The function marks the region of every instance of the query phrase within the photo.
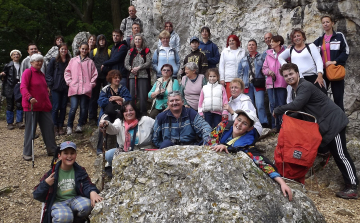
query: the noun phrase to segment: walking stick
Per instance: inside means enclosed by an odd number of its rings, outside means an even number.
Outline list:
[[[31,123],[32,121],[31,126],[31,134],[32,142],[31,140],[32,152],[32,166],[34,169],[34,131],[35,133],[34,128],[35,128],[34,126],[35,124],[33,108],[33,104],[31,104]]]
[[[106,174],[105,169],[105,162],[106,164],[105,155],[105,150],[107,142],[106,137],[106,127],[102,127],[101,130],[103,134],[103,140],[102,153],[103,157],[102,168],[102,190],[104,189],[105,177]]]

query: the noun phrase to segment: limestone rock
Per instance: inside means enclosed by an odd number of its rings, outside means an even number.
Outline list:
[[[192,146],[184,147],[175,146],[162,150],[146,152],[140,151],[128,152],[116,157],[113,162],[113,178],[101,195],[105,200],[95,205],[91,215],[91,222],[325,222],[323,216],[319,213],[311,200],[303,192],[293,188],[293,201],[289,202],[287,198],[282,195],[279,185],[260,170],[246,154],[242,153],[232,154],[216,153],[205,147]]]
[[[80,50],[78,50],[79,48],[81,43],[83,42],[87,42],[87,41],[91,34],[88,32],[79,32],[74,38],[72,45],[73,52],[73,56],[75,57],[77,52]]]
[[[92,134],[89,140],[93,148],[96,150],[98,142],[98,137],[99,131],[98,127]],[[116,135],[108,135],[107,142],[107,149],[109,149],[116,148],[117,144]]]

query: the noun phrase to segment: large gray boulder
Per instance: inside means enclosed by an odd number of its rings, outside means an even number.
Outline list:
[[[178,147],[174,146],[166,149],[147,152],[139,151],[124,153],[114,159],[113,165],[113,179],[106,186],[101,195],[105,200],[95,206],[91,215],[91,222],[325,222],[324,218],[317,210],[313,202],[300,190],[293,189],[293,202],[282,195],[279,185],[260,170],[246,154],[242,153],[232,154],[216,153],[206,147],[191,146],[185,147]]]

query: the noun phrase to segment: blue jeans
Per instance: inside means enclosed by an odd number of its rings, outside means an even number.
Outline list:
[[[68,96],[68,91],[66,90],[62,91],[51,91],[52,99],[52,117],[54,124],[54,126],[61,127],[63,126],[65,118],[66,113],[66,109]]]
[[[204,118],[206,122],[208,122],[211,127],[211,128],[215,128],[221,121],[222,119],[222,115],[220,115],[215,113],[207,112],[202,113],[204,114]]]
[[[264,92],[263,90],[257,91],[256,90],[252,83],[250,83],[248,88],[249,90],[247,94],[245,95],[248,95],[252,101],[253,104],[257,106],[256,107],[258,113],[258,117],[260,121],[261,124],[268,124],[264,102]]]
[[[79,104],[80,102],[80,111],[78,123],[78,126],[82,126],[84,125],[86,121],[90,98],[86,95],[74,95],[70,97],[70,102],[71,106],[68,119],[68,123],[67,126],[72,128],[75,117],[76,112]]]
[[[80,196],[76,196],[76,197],[60,202],[55,202],[51,208],[51,214],[53,222],[73,222],[74,217],[72,212],[76,212],[78,217],[87,217],[90,213],[92,209],[90,199]]]
[[[114,148],[112,149],[111,149],[105,152],[105,158],[107,162],[108,162],[110,166],[112,166],[112,162],[114,155],[114,154],[117,149],[118,148]]]
[[[275,108],[286,104],[287,91],[286,88],[278,88],[272,89],[274,88],[271,88],[267,89],[269,99],[270,111],[272,115],[274,109]],[[276,126],[275,123],[275,118],[272,116],[272,128],[275,128],[280,129],[282,121],[282,115],[278,115],[276,119]]]

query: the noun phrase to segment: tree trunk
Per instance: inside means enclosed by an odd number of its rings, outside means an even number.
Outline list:
[[[94,0],[87,0],[83,6],[83,16],[82,21],[89,24],[92,24],[93,22],[92,14],[94,5]]]
[[[121,16],[122,18],[121,14],[120,5],[121,1],[117,0],[111,0],[111,9],[112,17],[113,27],[116,28],[120,28],[121,20]]]

